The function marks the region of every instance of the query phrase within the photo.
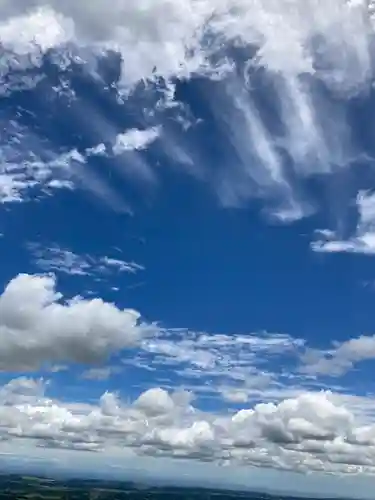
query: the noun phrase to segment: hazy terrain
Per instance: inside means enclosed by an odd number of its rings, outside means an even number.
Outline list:
[[[91,479],[68,479],[26,476],[12,474],[0,476],[0,499],[42,499],[49,500],[72,499],[76,500],[81,499],[153,500],[171,500],[175,499],[184,500],[232,500],[240,498],[244,500],[298,500],[298,497],[274,495],[263,492],[238,491],[208,488],[168,486],[156,486],[149,484],[135,483],[128,481],[122,481]]]

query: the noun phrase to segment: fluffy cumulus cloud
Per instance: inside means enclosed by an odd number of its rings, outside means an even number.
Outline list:
[[[343,472],[347,473],[363,471],[373,472],[375,464],[375,429],[373,425],[359,423],[351,411],[335,401],[330,393],[308,393],[274,404],[258,404],[227,415],[204,412],[195,407],[192,394],[182,391],[169,393],[161,388],[152,388],[140,394],[133,402],[123,403],[115,393],[105,392],[96,404],[64,403],[47,396],[45,381],[20,377],[3,386],[0,391],[1,438],[14,444],[15,448],[23,439],[32,440],[38,446],[97,452],[109,450],[119,452],[131,449],[139,455],[187,458],[218,463],[234,463],[244,465],[263,466],[286,470]]]
[[[154,118],[163,106],[177,108],[176,123],[186,122],[182,107],[174,100],[175,81],[199,75],[222,83],[220,98],[208,92],[207,101],[218,128],[224,135],[237,160],[221,166],[217,175],[207,175],[204,161],[196,162],[201,153],[185,146],[172,131],[166,131],[160,138],[162,149],[173,161],[181,164],[197,177],[208,181],[223,205],[239,206],[256,196],[264,198],[271,214],[286,223],[312,213],[316,207],[303,193],[304,179],[312,175],[338,172],[359,154],[352,138],[352,131],[339,102],[368,88],[373,76],[371,49],[374,30],[373,3],[333,0],[328,4],[322,0],[268,2],[264,0],[200,0],[159,1],[115,0],[109,9],[105,0],[94,0],[88,8],[73,1],[33,1],[19,4],[6,0],[0,5],[0,36],[2,43],[0,74],[3,92],[8,93],[37,85],[45,78],[42,68],[45,54],[63,71],[72,64],[81,65],[98,86],[102,83],[100,60],[110,51],[119,55],[118,87],[122,96],[131,99],[150,88],[164,94],[151,109],[142,108],[151,120],[150,127],[139,129],[132,126],[120,132],[108,123],[108,119],[85,105],[85,115],[94,117],[89,126],[100,122],[104,139],[80,152],[81,158],[59,150],[69,164],[108,154],[121,155],[131,153],[130,174],[147,182],[155,182],[157,174],[139,153],[160,136],[160,123]],[[45,188],[72,187],[72,168],[65,169],[63,179],[47,158],[36,162],[28,157],[12,161],[9,156],[0,174],[0,199],[6,201],[23,199],[26,191],[42,181]],[[281,129],[275,136],[268,119],[250,91],[258,85],[253,80],[253,68],[264,68],[267,87],[275,104],[274,112]],[[84,168],[85,186],[109,202],[114,199],[114,193]],[[235,68],[238,62],[231,56],[233,47],[242,48],[241,57],[246,62]],[[70,87],[68,79],[64,77],[55,90],[66,95]],[[313,80],[327,87],[328,93],[318,95]],[[33,151],[40,138],[33,137]],[[25,171],[25,161],[33,165]],[[114,205],[118,210],[121,204],[119,199]],[[326,96],[336,94],[332,101]],[[28,71],[32,67],[41,71]]]
[[[111,303],[107,303],[100,299],[85,300],[79,297],[64,301],[62,295],[56,291],[54,276],[36,276],[23,274],[16,277],[8,284],[0,297],[0,369],[13,371],[37,369],[47,363],[73,362],[88,363],[103,361],[112,353],[125,348],[135,346],[146,333],[150,332],[153,328],[140,322],[140,313],[131,309],[121,310]]]

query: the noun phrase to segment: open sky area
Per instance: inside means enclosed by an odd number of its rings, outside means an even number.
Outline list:
[[[369,498],[375,487],[375,3],[370,0],[79,0],[0,0],[0,466],[111,474],[121,477],[155,477],[253,488],[260,487],[317,495],[338,494]]]

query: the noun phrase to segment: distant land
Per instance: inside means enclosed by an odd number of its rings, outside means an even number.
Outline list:
[[[233,490],[203,487],[176,486],[127,481],[95,479],[63,478],[40,476],[31,476],[16,474],[0,474],[0,500],[69,500],[182,500],[231,500],[236,499],[247,500],[299,500],[300,496],[274,494],[268,491],[264,492]]]

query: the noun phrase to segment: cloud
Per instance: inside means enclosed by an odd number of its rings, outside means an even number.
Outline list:
[[[78,255],[70,250],[61,248],[55,244],[49,248],[41,246],[37,244],[29,244],[28,247],[31,251],[34,257],[34,264],[41,270],[45,272],[64,273],[64,274],[80,276],[109,276],[115,273],[127,273],[134,274],[144,269],[144,267],[134,262],[130,262],[120,259],[106,256],[100,257],[89,255]]]
[[[40,270],[48,272],[58,272],[73,275],[78,275],[85,276],[91,274],[94,263],[91,259],[84,256],[80,256],[71,251],[62,249],[56,246],[48,248],[43,248],[31,243],[29,247],[34,255],[34,261]]]
[[[152,128],[144,130],[132,129],[128,130],[122,134],[117,134],[113,147],[113,151],[115,155],[123,154],[123,152],[130,151],[146,149],[151,143],[157,139],[160,133],[159,128]]]
[[[62,4],[57,0],[41,1],[35,0],[27,11],[9,0],[2,3],[0,31],[5,47],[20,55],[34,51],[57,47],[68,41],[75,40],[81,43],[114,48],[120,51],[126,60],[123,78],[131,82],[137,82],[154,74],[166,77],[189,74],[193,71],[206,70],[209,62],[207,56],[220,46],[221,41],[211,37],[210,44],[205,43],[204,35],[208,32],[221,35],[227,41],[237,38],[243,43],[258,45],[256,63],[285,75],[318,72],[323,80],[335,87],[355,88],[364,83],[371,73],[370,39],[372,31],[371,12],[364,2],[346,2],[342,0],[333,0],[323,12],[321,0],[311,0],[302,6],[299,0],[291,2],[284,0],[276,4],[263,1],[256,1],[249,10],[247,0],[205,0],[197,4],[191,0],[181,0],[172,4],[166,0],[156,3],[117,0],[109,10],[104,0],[95,0],[89,13],[85,7],[79,7],[71,0]],[[317,34],[321,35],[319,50],[314,50],[313,41]],[[317,67],[320,58],[325,64]],[[23,36],[19,36],[21,26]],[[279,44],[281,38],[285,44]]]
[[[101,260],[102,264],[108,268],[112,268],[118,272],[125,272],[134,274],[135,273],[141,270],[144,270],[144,267],[140,265],[133,262],[127,262],[120,259],[111,258],[109,257],[103,257]]]
[[[95,380],[99,381],[108,380],[113,374],[120,373],[121,371],[121,367],[109,366],[108,367],[96,368],[92,368],[82,373],[82,378],[88,380]]]
[[[185,80],[197,76],[225,83],[219,99],[213,94],[206,97],[229,144],[237,154],[212,175],[206,175],[203,161],[194,161],[201,153],[188,148],[172,133],[163,133],[160,139],[162,149],[174,163],[183,164],[192,175],[209,183],[223,204],[239,206],[257,197],[265,200],[267,212],[284,223],[310,215],[317,207],[304,191],[306,178],[320,174],[331,174],[350,164],[359,154],[342,106],[346,98],[368,89],[374,74],[371,51],[374,28],[373,13],[367,2],[331,1],[328,8],[321,0],[268,2],[264,0],[253,1],[250,10],[248,0],[180,0],[172,4],[167,0],[156,1],[116,0],[109,10],[105,0],[94,0],[89,11],[72,0],[33,1],[27,11],[8,0],[0,6],[0,37],[4,43],[0,77],[9,92],[38,83],[38,75],[30,76],[27,70],[32,66],[41,68],[44,54],[52,47],[56,64],[64,70],[74,59],[99,86],[102,82],[99,67],[101,58],[111,50],[120,55],[119,90],[128,101],[156,91],[165,95],[144,112],[152,121],[149,129],[131,128],[120,133],[114,129],[111,138],[103,137],[103,141],[86,149],[87,157],[105,155],[108,138],[114,154],[133,151],[127,175],[155,184],[158,175],[136,152],[150,145],[160,134],[160,108],[172,109],[176,79]],[[268,118],[255,96],[259,83],[258,74],[264,75],[261,88],[267,88],[275,104]],[[19,199],[23,189],[9,173],[2,182],[3,200]],[[86,186],[102,198],[115,200],[112,191],[91,174]],[[70,181],[50,179],[49,187],[62,187]],[[233,58],[233,47],[240,48],[244,65]],[[174,106],[176,122],[183,120],[181,108]],[[328,90],[325,97],[316,90],[322,83]],[[274,124],[279,122],[280,130],[274,134]],[[122,204],[119,199],[115,204],[118,210]]]
[[[112,138],[110,147],[106,147],[106,145],[102,143],[86,149],[86,159],[95,156],[111,158],[119,174],[126,176],[130,174],[131,178],[140,180],[147,183],[156,183],[156,177],[151,167],[137,152],[146,150],[154,141],[160,137],[161,131],[161,127],[150,127],[152,128],[140,129],[132,128],[117,134]],[[114,162],[116,156],[129,161],[121,163]]]
[[[23,142],[31,145],[33,141],[29,138],[30,132],[19,127],[16,122],[9,128],[7,124],[7,135],[4,139],[4,147],[0,155],[2,162],[0,166],[0,203],[7,203],[27,201],[29,192],[34,188],[48,193],[56,189],[75,189],[82,184],[108,203],[114,208],[121,211],[128,211],[124,207],[124,202],[118,201],[118,196],[113,192],[101,181],[96,178],[91,171],[89,175],[84,171],[91,156],[105,156],[109,158],[113,155],[117,156],[126,153],[131,154],[131,161],[135,166],[132,171],[134,177],[140,176],[143,180],[154,181],[154,175],[147,164],[137,155],[137,151],[147,148],[159,135],[160,131],[158,127],[143,130],[131,129],[115,136],[111,151],[103,144],[88,148],[82,153],[74,149],[67,152],[58,153],[41,147],[38,140],[36,142],[37,148],[24,151],[19,144]],[[13,140],[15,134],[18,141]]]
[[[20,201],[22,200],[20,192],[30,186],[31,184],[19,179],[14,175],[7,172],[0,175],[0,199],[1,203]]]
[[[363,335],[359,337],[350,339],[341,343],[335,343],[332,349],[325,351],[321,351],[312,349],[307,351],[302,357],[303,364],[301,368],[302,372],[317,374],[336,376],[340,376],[351,370],[356,363],[367,360],[375,359],[375,336],[367,336]]]
[[[356,200],[356,205],[358,212],[358,221],[354,235],[347,239],[343,240],[338,238],[334,232],[328,230],[316,232],[318,235],[325,238],[312,242],[311,246],[314,251],[326,253],[354,253],[368,255],[375,255],[375,193],[360,191]]]
[[[288,384],[288,379],[300,354],[303,350],[304,343],[303,339],[296,339],[284,334],[274,334],[265,332],[253,333],[246,335],[235,334],[227,335],[211,334],[183,329],[169,330],[162,329],[152,337],[142,340],[138,352],[129,356],[123,354],[122,361],[125,365],[152,372],[153,380],[166,388],[179,385],[192,390],[203,398],[212,397],[234,403],[239,400],[246,401],[267,397],[269,393],[272,399],[278,391],[282,395],[282,388]]]
[[[100,299],[85,300],[78,297],[64,301],[62,294],[56,291],[56,284],[54,276],[40,276],[21,274],[9,282],[0,298],[0,369],[10,371],[35,370],[46,364],[53,364],[69,362],[86,363],[96,363],[104,360],[112,353],[128,347],[134,347],[144,335],[151,332],[153,328],[140,322],[140,313],[131,309],[119,309],[113,304],[107,303]]]
[[[39,193],[44,192],[48,193],[56,189],[74,189],[74,184],[71,174],[71,167],[78,162],[83,162],[84,160],[78,152],[74,150],[68,153],[58,154],[45,150],[42,156],[38,156],[36,152],[31,150],[27,151],[23,151],[17,144],[9,147],[3,139],[0,143],[4,147],[0,156],[2,160],[0,167],[0,203],[12,203],[30,200],[30,193],[34,189],[38,189]],[[27,133],[23,132],[19,135],[27,142]],[[11,158],[18,157],[18,162]]]
[[[334,395],[328,392],[302,394],[298,397],[284,400],[277,404],[261,403],[231,414],[220,414],[203,411],[193,405],[193,394],[182,391],[169,393],[157,386],[142,393],[132,403],[123,403],[115,393],[104,392],[97,404],[63,403],[46,395],[47,386],[43,381],[23,378],[13,380],[0,389],[1,437],[13,443],[15,450],[22,440],[34,441],[38,447],[117,453],[130,449],[138,455],[188,458],[199,461],[248,465],[303,472],[316,471],[344,473],[363,472],[375,473],[375,428],[372,424],[361,425],[350,410],[335,400]]]
[[[225,206],[241,206],[251,198],[260,197],[279,205],[278,209],[273,211],[274,215],[285,222],[300,218],[309,211],[308,203],[303,204],[295,198],[292,186],[288,182],[281,155],[276,142],[261,119],[258,109],[250,97],[248,91],[239,80],[226,86],[226,92],[219,107],[212,102],[212,111],[215,116],[215,121],[220,127],[229,144],[234,148],[235,158],[233,167],[229,169],[225,166],[215,187],[221,203]]]

